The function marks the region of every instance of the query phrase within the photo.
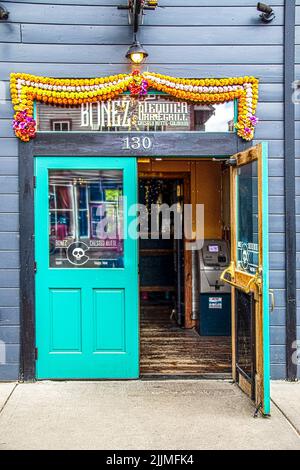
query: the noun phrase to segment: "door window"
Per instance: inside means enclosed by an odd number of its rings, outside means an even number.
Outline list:
[[[259,248],[258,225],[258,165],[256,160],[238,168],[237,173],[237,259],[237,268],[250,274],[256,274],[259,264]]]
[[[123,170],[49,170],[49,222],[50,254],[50,267],[55,268],[124,268],[123,213]]]

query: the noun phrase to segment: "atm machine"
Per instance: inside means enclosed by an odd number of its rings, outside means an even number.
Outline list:
[[[199,307],[199,332],[201,336],[231,336],[231,289],[229,285],[220,280],[222,272],[230,265],[230,246],[228,241],[222,240],[205,240],[203,247],[199,254],[199,276],[200,280]]]

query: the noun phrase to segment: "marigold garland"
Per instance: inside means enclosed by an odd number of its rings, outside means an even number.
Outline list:
[[[128,89],[133,96],[145,96],[150,88],[166,93],[181,100],[213,104],[220,104],[238,99],[238,120],[236,124],[237,134],[242,138],[249,141],[253,139],[255,127],[258,121],[255,115],[258,101],[258,93],[259,81],[254,77],[243,77],[216,79],[188,79],[176,78],[154,73],[135,71],[131,74],[120,74],[106,77],[87,79],[61,79],[42,77],[21,73],[11,74],[11,94],[15,113],[13,127],[17,136],[24,141],[28,141],[35,136],[36,124],[33,118],[33,104],[35,100],[52,105],[63,106],[77,106],[83,103],[112,100]]]

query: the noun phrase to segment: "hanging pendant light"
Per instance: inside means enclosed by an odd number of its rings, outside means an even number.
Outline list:
[[[144,59],[148,57],[148,53],[147,52],[137,40],[134,40],[133,44],[130,46],[126,54],[126,58],[127,58],[132,62],[135,64],[139,64],[143,62]]]

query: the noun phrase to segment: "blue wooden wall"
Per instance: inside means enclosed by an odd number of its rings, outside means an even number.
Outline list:
[[[276,309],[271,320],[271,348],[272,378],[285,378],[285,266],[283,150],[283,29],[284,23],[283,0],[269,0],[276,10],[276,19],[271,25],[265,26],[259,21],[255,0],[159,0],[160,7],[154,12],[147,12],[141,35],[141,41],[150,53],[146,67],[153,71],[184,77],[216,77],[246,75],[256,75],[261,81],[258,115],[261,121],[258,127],[256,136],[257,140],[267,140],[270,144],[270,232],[271,287],[275,289],[276,299]],[[11,129],[12,110],[9,99],[9,76],[11,72],[27,72],[39,75],[69,77],[91,77],[129,71],[129,66],[123,58],[132,39],[125,11],[117,10],[116,5],[127,0],[35,0],[1,1],[10,12],[9,22],[0,24],[0,79],[3,85],[0,109],[0,327],[0,339],[8,344],[6,365],[0,365],[1,379],[16,379],[18,375],[19,325],[18,271],[20,262],[18,248],[18,146]],[[296,125],[297,139],[297,184],[300,176],[300,108],[298,108]],[[297,9],[297,63],[300,64],[300,0]],[[298,218],[300,223],[300,200],[298,196],[297,200]],[[300,71],[300,65],[297,65],[298,76]],[[297,188],[300,197],[300,184]]]

